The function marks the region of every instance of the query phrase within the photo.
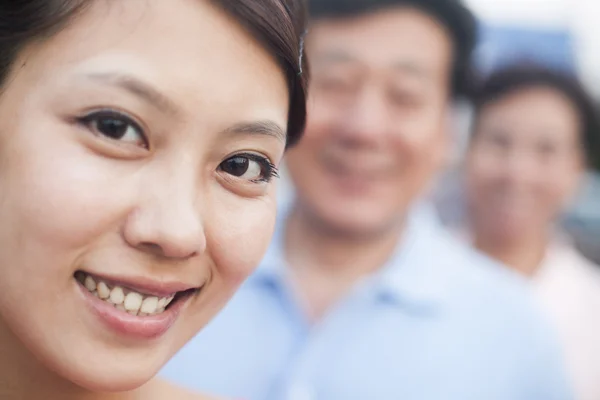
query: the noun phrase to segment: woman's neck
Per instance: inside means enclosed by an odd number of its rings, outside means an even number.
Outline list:
[[[482,229],[474,229],[474,246],[479,250],[506,265],[525,276],[530,277],[534,276],[538,270],[545,257],[547,248],[548,241],[547,236],[542,233],[536,233],[524,234],[518,237],[506,238],[501,238],[492,234],[488,234]]]

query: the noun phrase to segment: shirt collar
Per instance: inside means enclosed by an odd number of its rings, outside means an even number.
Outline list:
[[[379,291],[383,297],[399,305],[406,305],[421,308],[433,308],[443,304],[445,297],[448,293],[451,270],[452,249],[448,247],[449,242],[445,232],[432,205],[421,203],[414,208],[409,216],[404,234],[395,252],[386,265],[374,276]]]
[[[364,283],[372,295],[385,302],[402,306],[415,307],[420,309],[435,307],[442,304],[447,288],[449,269],[445,267],[450,260],[444,233],[435,211],[430,204],[418,204],[410,213],[404,234],[393,254],[385,265],[376,273],[366,279]],[[285,223],[289,214],[289,206],[285,206],[280,212],[276,225],[273,241],[259,267],[249,280],[250,284],[263,285],[284,290],[286,275],[286,262],[284,253]]]

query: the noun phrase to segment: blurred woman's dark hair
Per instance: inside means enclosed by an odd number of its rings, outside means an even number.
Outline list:
[[[212,0],[213,3],[234,18],[252,34],[271,54],[276,60],[286,76],[290,97],[288,124],[288,147],[296,143],[301,136],[305,125],[308,70],[305,58],[302,53],[306,19],[306,7],[303,0]],[[14,69],[18,68],[15,64],[19,54],[27,45],[51,36],[60,30],[95,0],[13,0],[0,2],[0,92],[5,84],[7,78]]]
[[[416,9],[430,16],[440,23],[448,32],[452,41],[454,52],[451,87],[454,97],[468,97],[471,93],[472,69],[472,56],[477,40],[477,23],[475,17],[468,8],[464,6],[461,0],[309,0],[310,19],[337,18],[346,18],[378,11],[382,9],[397,7],[408,7]]]
[[[567,72],[533,63],[523,63],[517,62],[497,69],[478,85],[473,97],[474,101],[474,125],[473,134],[476,134],[479,117],[484,107],[517,92],[533,88],[548,88],[560,93],[570,100],[575,107],[579,114],[581,129],[580,141],[590,167],[600,170],[600,121],[596,103],[576,76]]]

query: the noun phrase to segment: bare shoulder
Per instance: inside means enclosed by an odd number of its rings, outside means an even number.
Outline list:
[[[172,399],[185,400],[219,400],[218,398],[190,391],[163,380],[156,378],[144,386],[143,393],[143,399],[162,400],[168,400]]]

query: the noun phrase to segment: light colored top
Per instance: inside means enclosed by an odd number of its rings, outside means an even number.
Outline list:
[[[443,231],[429,208],[415,212],[395,253],[379,272],[363,280],[316,324],[309,324],[293,294],[283,249],[283,232],[285,216],[279,222],[274,242],[258,270],[242,287],[223,311],[170,362],[162,372],[162,376],[188,387],[219,395],[256,400],[567,400],[572,398],[555,338],[536,307],[526,280],[454,240]]]
[[[573,386],[579,400],[600,400],[600,268],[587,260],[577,252],[575,248],[565,241],[556,241],[549,249],[542,265],[533,279],[534,292],[548,316],[556,327],[564,348],[567,365],[573,381]]]

